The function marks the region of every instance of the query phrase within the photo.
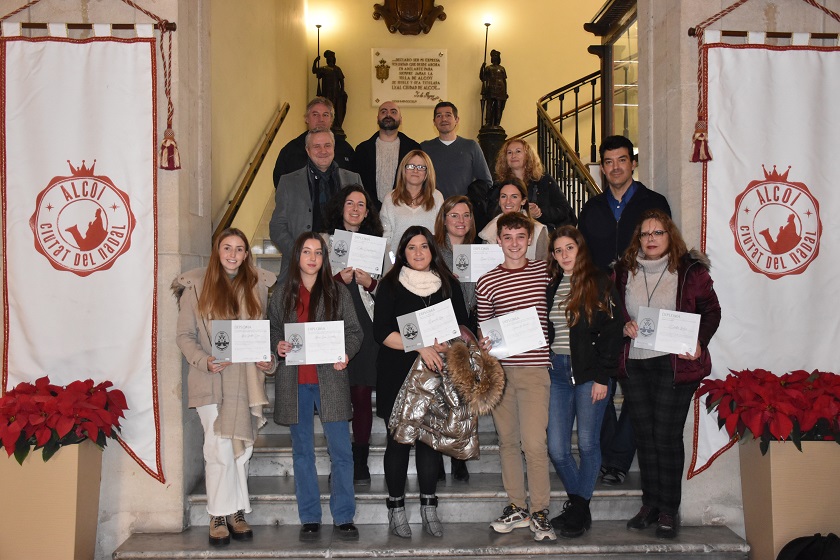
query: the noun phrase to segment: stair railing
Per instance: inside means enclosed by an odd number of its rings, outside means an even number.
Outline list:
[[[595,109],[601,105],[598,95],[598,81],[601,75],[598,71],[551,92],[539,99],[537,103],[537,148],[547,172],[554,177],[577,215],[586,201],[601,192],[587,166],[580,158],[580,151],[582,139],[581,120],[589,119],[589,158],[592,163],[597,161],[597,147],[598,143],[596,122],[599,118]],[[564,121],[571,121],[571,130],[572,144],[567,139],[568,135],[564,131],[570,127]],[[561,117],[558,119],[551,117],[548,111],[557,105],[557,110],[551,112]],[[572,95],[571,108],[566,99]]]
[[[284,103],[273,115],[251,157],[239,183],[229,198],[228,205],[214,232],[214,237],[233,223],[237,213],[249,191],[270,147],[274,140],[289,111],[290,107],[289,103]]]

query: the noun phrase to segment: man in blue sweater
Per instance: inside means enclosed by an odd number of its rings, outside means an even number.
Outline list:
[[[434,108],[434,124],[439,134],[439,137],[421,142],[421,149],[430,156],[435,169],[437,188],[443,195],[445,199],[454,195],[467,195],[469,185],[476,180],[486,181],[488,188],[492,183],[492,178],[483,154],[477,142],[456,135],[456,129],[459,121],[458,110],[452,102],[441,101]]]

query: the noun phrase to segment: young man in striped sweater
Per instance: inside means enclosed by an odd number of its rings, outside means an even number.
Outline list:
[[[548,519],[550,495],[549,463],[546,433],[548,418],[550,380],[548,370],[550,363],[548,345],[500,360],[506,375],[506,388],[501,402],[492,412],[498,436],[503,482],[510,503],[499,518],[490,524],[496,532],[507,533],[518,527],[530,527],[535,540],[555,540],[556,536]],[[547,340],[547,311],[546,294],[549,278],[546,261],[530,261],[526,256],[527,247],[533,240],[534,221],[519,212],[501,216],[497,223],[497,238],[504,254],[504,262],[481,277],[476,286],[477,310],[478,320],[483,321],[525,308],[535,307]],[[527,492],[530,496],[530,514],[526,500],[525,472],[522,467],[521,453],[525,454],[528,476]],[[481,336],[481,346],[487,350],[491,346],[489,338]]]

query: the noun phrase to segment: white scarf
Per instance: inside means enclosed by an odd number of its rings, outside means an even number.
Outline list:
[[[399,275],[399,281],[409,291],[421,297],[426,297],[438,291],[442,285],[442,280],[437,274],[431,271],[420,271],[414,270],[407,266],[403,266]]]

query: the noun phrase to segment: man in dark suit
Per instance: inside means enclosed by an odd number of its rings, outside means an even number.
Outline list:
[[[296,171],[281,176],[276,189],[275,198],[275,208],[269,224],[270,238],[283,255],[278,281],[283,282],[287,276],[290,264],[289,260],[296,238],[302,233],[310,231],[324,231],[326,217],[323,213],[328,199],[346,185],[360,184],[361,180],[358,174],[340,168],[334,159],[334,135],[330,130],[316,131],[305,134],[305,147],[308,158],[304,166]]]
[[[393,101],[386,101],[379,107],[377,119],[379,131],[356,147],[354,156],[352,160],[351,169],[360,175],[364,186],[372,199],[379,209],[383,200],[395,187],[399,162],[411,151],[420,148],[420,144],[398,130],[401,124],[401,115],[399,107]]]
[[[298,170],[305,166],[308,158],[304,140],[308,132],[316,130],[331,130],[335,116],[334,106],[331,101],[323,97],[315,97],[308,103],[304,119],[307,126],[307,130],[287,143],[278,154],[273,173],[273,183],[276,189],[281,176]],[[353,149],[345,139],[339,137],[334,144],[335,160],[339,167],[350,170],[350,165],[353,154]]]
[[[585,240],[595,264],[608,273],[613,263],[620,258],[630,244],[631,237],[643,212],[649,209],[659,209],[670,215],[670,207],[664,196],[649,189],[640,182],[633,179],[633,172],[637,165],[632,142],[624,136],[611,136],[604,139],[600,147],[601,166],[608,188],[602,193],[588,200],[581,211],[578,226]],[[624,404],[618,417],[613,400],[617,384],[614,384],[607,405],[601,431],[602,474],[601,482],[608,485],[622,484],[631,465],[636,449],[628,404]]]

